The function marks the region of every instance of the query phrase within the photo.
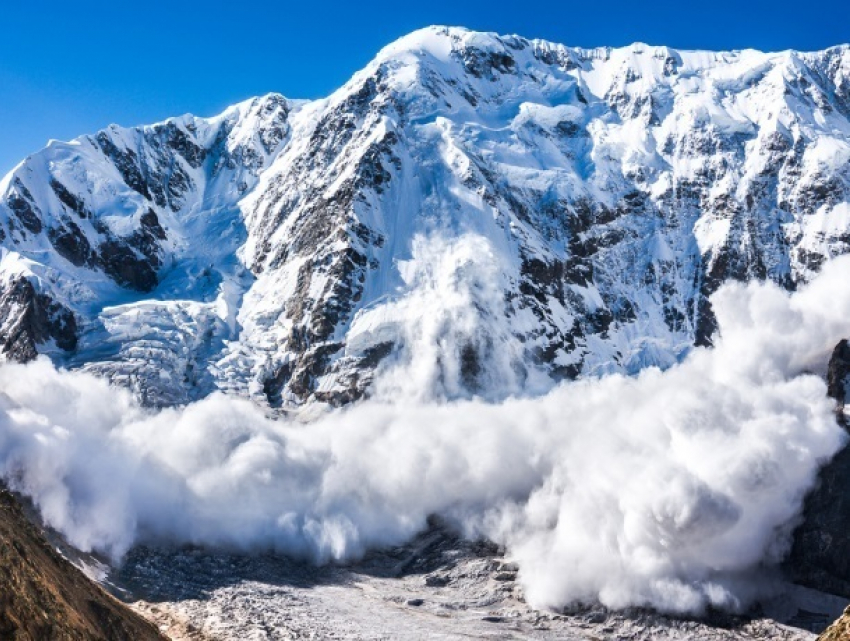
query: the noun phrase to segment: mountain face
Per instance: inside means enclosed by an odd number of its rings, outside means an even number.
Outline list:
[[[269,94],[237,105],[211,119],[183,116],[153,126],[109,129],[65,143],[54,142],[24,161],[0,182],[0,349],[7,359],[26,361],[43,352],[64,366],[94,371],[133,389],[152,405],[179,404],[221,390],[286,408],[315,400],[340,405],[362,396],[387,362],[405,357],[412,343],[435,346],[439,355],[419,383],[436,397],[506,395],[531,387],[539,371],[554,379],[672,365],[692,346],[709,343],[715,327],[708,297],[725,280],[770,279],[790,289],[810,278],[827,259],[850,250],[850,46],[814,53],[688,52],[639,44],[620,49],[577,49],[541,41],[431,27],[400,39],[327,99],[304,103]]]

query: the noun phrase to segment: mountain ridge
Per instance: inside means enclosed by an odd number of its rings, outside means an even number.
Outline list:
[[[367,394],[379,364],[399,357],[411,321],[394,305],[423,282],[407,283],[400,266],[422,262],[413,252],[417,237],[484,238],[507,300],[476,301],[485,312],[452,358],[458,365],[433,376],[437,396],[480,394],[492,344],[518,339],[523,353],[500,367],[498,376],[517,379],[498,393],[516,393],[525,385],[524,360],[556,379],[674,364],[694,344],[707,344],[714,329],[707,296],[726,279],[769,278],[789,288],[812,277],[823,260],[847,251],[850,49],[845,45],[814,53],[692,52],[635,44],[628,47],[585,49],[455,28],[428,27],[391,43],[337,92],[317,101],[290,101],[275,93],[242,102],[211,118],[182,116],[140,128],[110,128],[68,143],[55,143],[26,160],[0,182],[4,255],[3,336],[8,356],[22,361],[44,352],[65,366],[89,368],[131,388],[154,404],[180,404],[218,389],[289,407],[313,400],[340,405]]]

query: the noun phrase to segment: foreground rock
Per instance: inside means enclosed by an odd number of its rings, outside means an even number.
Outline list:
[[[850,640],[850,606],[848,606],[843,615],[818,637],[818,641],[846,641]]]
[[[19,641],[101,641],[131,641],[164,640],[155,627],[107,594],[52,548],[38,529],[27,520],[19,504],[9,492],[0,489],[0,639]]]

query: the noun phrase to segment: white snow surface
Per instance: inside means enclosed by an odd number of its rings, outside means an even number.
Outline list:
[[[554,378],[670,366],[713,329],[704,312],[706,297],[726,278],[767,278],[788,286],[808,280],[824,261],[847,250],[850,138],[850,49],[841,46],[818,53],[694,52],[645,45],[587,50],[454,28],[432,27],[412,33],[387,47],[341,89],[322,101],[290,101],[273,94],[239,103],[213,119],[184,116],[146,127],[115,127],[65,143],[53,141],[2,179],[3,278],[20,273],[77,316],[79,344],[70,354],[42,345],[60,365],[94,371],[128,385],[151,404],[182,403],[221,390],[288,407],[318,400],[339,404],[364,393],[379,361],[370,351],[403,349],[405,327],[419,315],[416,270],[416,248],[431,237],[449,248],[466,238],[482,247],[507,301],[503,319],[488,324],[496,336],[469,337],[468,362],[489,358],[482,350],[511,334],[524,342],[516,361],[536,364]],[[75,225],[95,251],[105,238],[132,239],[147,211],[154,212],[165,233],[155,244],[157,286],[145,294],[120,285],[99,264],[72,265],[50,234]],[[474,381],[474,366],[422,392],[449,397],[521,393],[535,376],[520,365],[514,381]],[[23,195],[42,224],[37,232],[21,223],[14,197]],[[79,214],[50,187],[56,181],[83,203]],[[138,185],[122,163],[138,168]]]

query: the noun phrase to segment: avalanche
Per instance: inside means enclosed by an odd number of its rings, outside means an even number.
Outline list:
[[[665,372],[650,367],[634,378],[617,375],[562,384],[545,394],[490,403],[480,400],[441,402],[420,399],[423,383],[434,379],[435,361],[454,361],[467,336],[430,330],[450,317],[462,331],[465,318],[453,301],[472,295],[492,313],[501,302],[473,279],[455,279],[447,297],[428,310],[434,318],[411,324],[409,350],[386,372],[389,394],[304,420],[268,418],[256,404],[218,394],[180,409],[144,410],[129,394],[87,374],[56,371],[46,360],[0,368],[0,477],[33,499],[46,520],[79,548],[101,550],[118,559],[133,543],[191,543],[246,550],[273,550],[322,562],[357,558],[370,548],[402,543],[423,529],[430,514],[440,515],[471,537],[482,536],[505,545],[517,564],[527,600],[536,607],[560,607],[580,600],[616,608],[650,605],[663,611],[699,613],[709,606],[739,611],[775,589],[770,572],[787,552],[792,525],[820,464],[846,442],[821,378],[808,372],[824,370],[832,346],[847,330],[850,295],[845,276],[850,256],[834,260],[812,283],[791,296],[772,284],[726,285],[713,297],[722,335],[714,348],[700,348]],[[420,249],[423,271],[446,274],[447,256],[488,256],[440,246]],[[516,372],[507,341],[483,364],[491,378],[510,381]]]
[[[270,94],[243,102],[212,118],[178,117],[150,126],[108,129],[33,153],[0,182],[0,351],[9,363],[0,367],[0,477],[33,499],[46,520],[77,546],[120,556],[135,543],[168,541],[278,550],[320,561],[355,558],[371,547],[403,542],[422,529],[431,513],[507,546],[531,602],[542,607],[595,599],[613,607],[648,604],[674,612],[741,608],[767,588],[762,576],[787,553],[789,530],[819,466],[843,444],[821,378],[830,351],[848,332],[847,252],[850,247],[850,46],[811,53],[691,52],[644,45],[586,50],[508,36],[433,26],[396,41],[330,97],[308,103]]]

